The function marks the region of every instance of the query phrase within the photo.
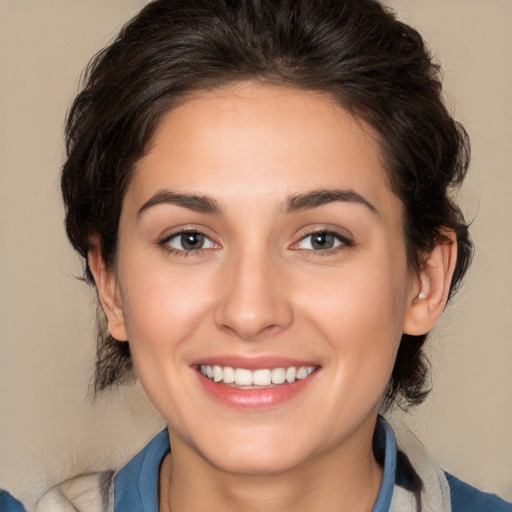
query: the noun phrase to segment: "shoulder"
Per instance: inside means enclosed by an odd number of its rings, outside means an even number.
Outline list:
[[[422,444],[399,418],[391,417],[392,427],[396,437],[397,450],[396,459],[396,482],[391,510],[393,512],[419,509],[431,512],[512,512],[512,503],[507,502],[495,495],[483,492],[462,481],[445,471],[430,457]],[[411,483],[420,482],[415,488],[420,489],[413,500],[411,492],[405,492],[411,488]]]
[[[158,434],[137,454],[116,474],[114,481],[115,490],[114,505],[114,510],[130,510],[133,512],[158,510],[158,489],[159,469],[162,461],[170,450],[169,436],[167,428]]]
[[[127,510],[134,511],[156,510],[158,482],[158,472],[161,461],[169,451],[169,442],[168,431],[164,430],[157,435],[119,471],[106,471],[82,475],[66,481],[52,488],[44,494],[37,504],[34,512],[111,512],[115,510]],[[5,512],[18,512],[19,509],[5,509]],[[4,508],[0,508],[0,512],[4,512]],[[22,507],[19,512],[25,512]]]
[[[8,492],[0,488],[0,512],[26,512],[24,507],[22,503],[16,499]]]
[[[80,476],[69,480],[50,489],[38,502],[35,512],[108,512],[111,508],[111,504],[113,500],[113,488],[112,484],[114,473],[113,471],[104,471],[106,472],[93,473]]]
[[[449,486],[452,512],[512,512],[512,504],[505,501],[493,494],[489,494],[481,491],[468,484],[463,482],[449,473],[445,473]]]

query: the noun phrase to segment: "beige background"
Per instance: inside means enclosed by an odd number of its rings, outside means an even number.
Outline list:
[[[0,485],[29,501],[50,485],[74,473],[122,463],[163,425],[136,385],[91,403],[87,397],[94,354],[92,319],[94,315],[93,295],[74,277],[82,272],[64,237],[57,177],[63,154],[61,134],[64,114],[76,90],[78,77],[90,56],[113,37],[119,28],[142,4],[141,0],[0,0],[0,448]],[[512,2],[508,0],[389,0],[405,20],[418,27],[444,65],[448,102],[472,135],[473,161],[469,177],[460,197],[469,218],[474,219],[473,236],[479,250],[466,286],[449,309],[430,344],[434,366],[434,392],[426,405],[413,412],[408,419],[432,453],[444,467],[473,484],[512,499],[512,58]]]

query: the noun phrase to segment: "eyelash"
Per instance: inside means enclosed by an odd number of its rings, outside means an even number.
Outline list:
[[[198,256],[204,253],[204,251],[210,250],[216,248],[217,244],[207,235],[203,232],[194,228],[189,230],[184,230],[177,232],[165,237],[165,238],[158,242],[158,245],[168,252],[170,254],[178,256],[182,256],[186,257],[191,256]],[[205,241],[209,241],[215,247],[211,247],[186,250],[188,249],[178,249],[171,246],[168,244],[173,240],[182,237],[188,234],[193,235],[197,235],[203,237]]]
[[[189,230],[183,230],[172,234],[159,241],[158,245],[164,249],[170,254],[178,256],[198,256],[209,250],[219,247],[210,237],[200,230],[191,229]],[[353,241],[346,237],[334,231],[320,229],[306,234],[297,242],[293,244],[292,249],[304,252],[309,254],[323,256],[321,255],[331,254],[338,251],[354,247]],[[188,234],[202,237],[214,246],[210,247],[195,249],[178,249],[168,245],[171,241]],[[316,235],[332,236],[337,244],[332,247],[325,249],[306,249],[297,247],[300,243]]]
[[[296,250],[303,251],[306,253],[311,254],[317,256],[322,256],[350,248],[352,248],[354,245],[353,241],[337,232],[324,229],[320,229],[315,231],[308,233],[302,237],[300,239],[294,246],[298,246],[302,242],[317,235],[324,235],[333,237],[337,244],[330,248],[324,249],[302,249],[298,247]]]

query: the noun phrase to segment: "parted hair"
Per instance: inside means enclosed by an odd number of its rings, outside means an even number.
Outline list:
[[[192,93],[243,80],[249,80],[327,93],[349,112],[368,123],[377,133],[383,162],[392,190],[404,204],[405,218],[403,230],[410,269],[420,271],[427,255],[439,243],[447,243],[446,230],[455,232],[458,248],[456,265],[449,296],[458,288],[471,260],[472,247],[467,224],[453,197],[465,176],[469,162],[470,144],[464,128],[454,120],[443,101],[441,71],[418,32],[398,19],[394,13],[376,0],[157,0],[146,5],[121,31],[114,41],[92,59],[84,74],[81,90],[68,113],[66,128],[67,159],[63,166],[61,180],[68,238],[85,262],[85,280],[94,283],[87,259],[93,235],[100,240],[102,257],[110,268],[114,268],[120,215],[123,198],[133,172],[163,114]],[[404,408],[424,401],[429,389],[429,366],[423,350],[426,336],[403,335],[385,398],[385,406],[395,403]],[[129,344],[111,338],[100,318],[98,330],[95,393],[134,377]]]

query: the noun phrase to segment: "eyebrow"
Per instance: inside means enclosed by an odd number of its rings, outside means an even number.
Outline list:
[[[139,208],[137,215],[139,216],[145,211],[157,205],[166,204],[175,205],[201,213],[221,215],[221,208],[217,201],[207,196],[184,193],[179,193],[169,190],[162,190],[155,194]]]
[[[361,204],[368,208],[372,212],[378,214],[377,209],[368,201],[364,197],[350,189],[318,189],[307,193],[294,195],[288,199],[284,209],[286,213],[291,213],[316,208],[337,201]],[[222,214],[222,210],[218,202],[214,199],[208,196],[185,193],[180,193],[169,190],[161,190],[155,194],[140,207],[137,213],[138,217],[145,211],[157,205],[166,204],[174,205],[192,210],[201,213],[220,215]]]
[[[373,213],[378,214],[378,210],[367,200],[361,195],[350,189],[319,189],[307,193],[294,195],[288,201],[285,209],[286,213],[290,213],[315,208],[322,206],[329,203],[337,201],[361,204],[368,208]]]

